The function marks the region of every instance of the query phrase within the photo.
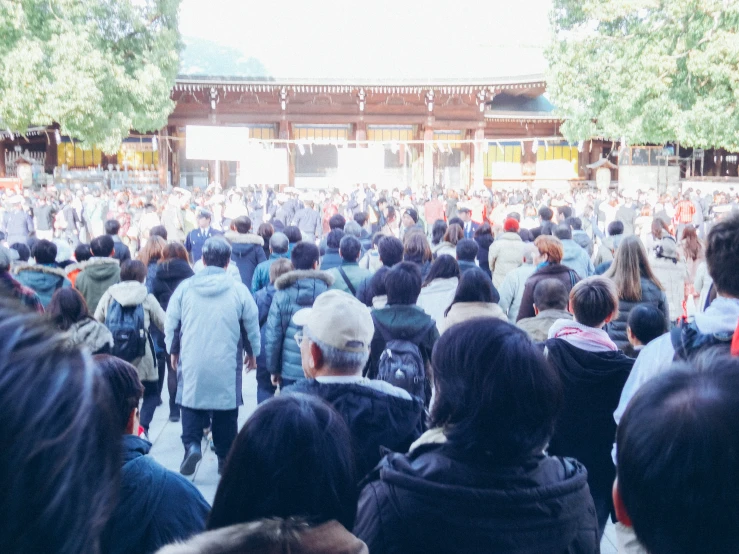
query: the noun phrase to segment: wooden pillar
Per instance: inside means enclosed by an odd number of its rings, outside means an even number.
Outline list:
[[[434,175],[433,152],[433,129],[426,127],[423,132],[423,153],[424,157],[423,166],[423,182],[424,186],[433,189],[434,185]]]
[[[45,155],[44,168],[45,172],[50,174],[53,173],[54,169],[57,165],[58,159],[58,148],[55,137],[54,135],[51,135],[50,139],[47,144]]]
[[[6,167],[5,162],[6,146],[4,141],[0,141],[0,177],[6,177]]]
[[[355,136],[354,140],[361,141],[367,141],[367,126],[365,122],[361,121],[355,125]],[[365,144],[361,144],[357,146],[361,148],[365,148],[369,145]]]
[[[171,148],[170,162],[171,168],[171,178],[173,187],[177,187],[181,186],[180,181],[181,177],[180,170],[181,165],[180,160],[182,141],[180,136],[175,127],[170,127],[167,134],[175,139],[168,141]]]

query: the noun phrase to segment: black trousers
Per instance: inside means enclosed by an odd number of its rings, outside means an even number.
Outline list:
[[[185,448],[194,443],[200,444],[203,436],[203,430],[211,426],[215,450],[219,459],[225,459],[236,437],[238,430],[238,409],[226,410],[198,410],[182,406],[181,411],[183,432],[181,438]]]
[[[158,381],[143,381],[144,391],[143,400],[140,413],[140,423],[148,435],[149,426],[153,418],[153,415],[158,404],[160,397],[158,390]]]

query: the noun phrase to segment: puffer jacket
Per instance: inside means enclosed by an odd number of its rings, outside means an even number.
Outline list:
[[[518,233],[510,232],[505,232],[497,238],[489,248],[488,260],[488,264],[492,274],[493,283],[496,289],[500,289],[507,274],[511,271],[521,266],[524,262],[525,250],[525,245]]]
[[[648,303],[652,305],[661,311],[664,316],[665,322],[665,331],[669,330],[670,322],[670,310],[665,292],[658,287],[655,283],[645,278],[641,278],[642,298],[638,301],[632,301],[619,299],[619,310],[618,317],[610,322],[606,327],[609,336],[616,344],[621,351],[625,350],[629,345],[626,328],[629,316],[632,310],[640,304]]]
[[[256,292],[265,287],[270,283],[269,273],[271,266],[277,259],[284,258],[289,258],[289,253],[279,254],[275,253],[271,253],[269,258],[257,265],[255,269],[250,287],[252,294],[256,294]]]
[[[17,281],[35,291],[38,295],[44,308],[48,306],[54,293],[58,289],[66,287],[71,287],[71,282],[67,279],[65,271],[55,266],[49,265],[35,264],[37,265],[26,265],[18,268],[16,277]]]
[[[330,248],[326,247],[325,254],[322,256],[320,268],[323,272],[324,271],[338,267],[342,265],[343,260],[340,255],[338,248]]]
[[[101,323],[105,323],[107,313],[111,303],[115,300],[124,307],[134,306],[142,304],[144,309],[144,327],[148,330],[153,323],[159,330],[164,331],[165,313],[153,295],[149,294],[145,285],[136,281],[124,281],[109,288],[102,296],[95,312],[95,319]],[[132,363],[137,369],[140,381],[158,381],[158,372],[155,362],[151,342],[147,340],[145,353],[143,357],[136,359]]]
[[[304,378],[300,350],[293,338],[300,328],[293,322],[292,316],[300,309],[311,307],[318,295],[328,290],[333,283],[333,278],[325,272],[312,270],[296,270],[283,275],[275,281],[276,292],[269,313],[265,333],[265,343],[267,367],[271,375],[281,375],[286,378],[296,380]]]
[[[229,231],[223,236],[232,244],[232,250],[231,259],[238,269],[243,283],[247,288],[251,289],[253,277],[256,267],[261,263],[267,260],[263,249],[264,241],[261,236],[254,234],[243,234]]]
[[[517,466],[501,466],[481,460],[469,460],[448,445],[431,443],[419,446],[406,455],[389,454],[370,475],[360,496],[354,534],[365,542],[373,554],[388,554],[420,552],[428,554],[462,552],[466,554],[489,553],[524,554],[556,553],[561,554],[594,554],[599,552],[598,528],[593,502],[588,488],[586,469],[577,460],[534,454]]]

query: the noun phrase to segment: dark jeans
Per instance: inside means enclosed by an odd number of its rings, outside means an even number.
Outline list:
[[[165,357],[167,378],[167,385],[169,396],[169,402],[170,416],[180,416],[180,407],[177,405],[176,400],[178,384],[177,379],[177,368],[173,368],[171,365],[171,357],[165,353]],[[160,387],[160,396],[161,394],[161,385]]]
[[[158,381],[143,381],[144,390],[143,401],[140,413],[140,423],[148,435],[149,426],[153,418],[153,415],[158,404],[160,398],[158,390]]]
[[[211,425],[215,450],[219,459],[225,459],[237,434],[238,428],[238,409],[228,410],[201,410],[193,409],[182,406],[181,408],[183,433],[181,438],[186,450],[193,443],[200,444],[203,436],[203,430]]]
[[[256,377],[257,383],[257,400],[259,404],[274,396],[276,389],[271,383],[271,375],[265,367],[259,367],[258,365]]]

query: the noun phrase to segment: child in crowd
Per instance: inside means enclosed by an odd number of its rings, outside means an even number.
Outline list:
[[[666,332],[664,317],[661,311],[651,304],[642,304],[635,307],[630,314],[627,323],[627,335],[629,342],[629,346],[625,348],[624,352],[629,356],[633,358],[637,358],[640,352],[646,345]]]

